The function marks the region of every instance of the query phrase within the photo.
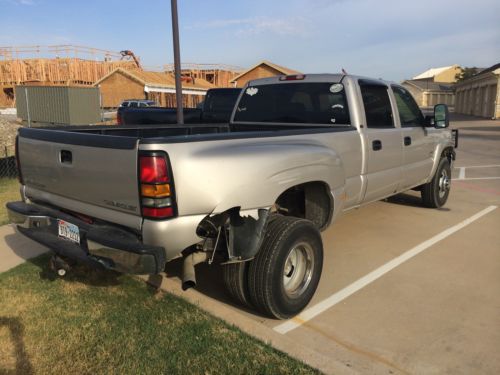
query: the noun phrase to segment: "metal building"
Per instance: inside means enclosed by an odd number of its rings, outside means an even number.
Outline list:
[[[100,102],[100,93],[98,88],[92,87],[45,86],[16,86],[16,105],[18,117],[30,125],[35,125],[40,126],[45,124],[64,125],[83,125],[96,123],[101,121]]]
[[[500,62],[463,81],[456,84],[455,93],[456,91],[456,104],[455,111],[458,113],[496,119],[500,119]]]

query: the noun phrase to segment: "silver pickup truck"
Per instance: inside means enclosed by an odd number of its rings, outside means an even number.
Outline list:
[[[166,263],[177,257],[184,257],[183,286],[195,286],[195,265],[202,262],[221,264],[228,293],[238,301],[275,318],[288,318],[300,312],[314,295],[322,272],[323,248],[320,233],[345,211],[411,189],[421,191],[423,206],[440,207],[446,202],[450,189],[451,166],[455,157],[456,135],[448,127],[448,108],[444,105],[436,105],[433,116],[424,117],[409,92],[397,84],[348,75],[313,74],[274,77],[249,82],[241,93],[228,124],[203,124],[152,126],[92,127],[53,129],[20,129],[16,143],[22,201],[7,203],[11,222],[17,224],[20,232],[55,251],[55,264],[63,274],[65,265],[75,260],[99,267],[135,274],[155,274],[163,271]]]

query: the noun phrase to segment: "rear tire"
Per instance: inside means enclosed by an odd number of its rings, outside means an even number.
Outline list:
[[[310,301],[315,292],[321,276],[323,261],[323,248],[320,233],[311,221],[297,218],[278,215],[269,222],[262,245],[254,260],[249,264],[248,281],[250,298],[253,305],[263,314],[280,319],[289,318],[299,313]]]
[[[223,278],[226,289],[233,300],[238,303],[246,307],[250,307],[250,299],[248,289],[248,270],[249,262],[242,262],[238,263],[234,263],[222,265],[223,274]]]
[[[441,158],[438,165],[436,172],[432,179],[429,183],[422,185],[421,194],[423,205],[430,208],[438,208],[443,206],[446,202],[448,198],[451,187],[451,170],[449,160],[446,158]]]

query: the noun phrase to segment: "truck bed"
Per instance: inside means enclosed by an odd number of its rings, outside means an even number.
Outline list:
[[[190,182],[182,183],[183,179],[178,176],[193,167],[216,170],[218,164],[205,165],[210,159],[201,160],[193,154],[194,150],[206,150],[207,146],[183,147],[183,143],[195,143],[211,141],[222,141],[224,145],[220,150],[221,155],[219,160],[242,164],[267,157],[259,147],[257,154],[249,148],[241,149],[233,155],[232,142],[225,143],[226,140],[238,140],[276,137],[309,135],[348,131],[354,136],[356,127],[347,126],[337,126],[253,124],[226,124],[203,124],[181,125],[173,124],[158,126],[93,126],[46,128],[41,129],[20,128],[18,141],[20,164],[25,187],[25,193],[31,200],[49,203],[68,210],[89,215],[139,231],[142,225],[137,177],[137,168],[138,152],[151,146],[155,149],[164,149],[163,145],[168,145],[169,154],[176,174],[176,183],[183,189],[189,189]],[[191,214],[193,210],[190,203],[182,204],[183,213]],[[296,153],[300,147],[294,147],[294,151],[280,156],[287,158]],[[182,164],[186,161],[198,160],[195,163]],[[245,152],[254,155],[245,157]],[[121,215],[116,215],[116,211],[120,211]]]
[[[342,131],[356,131],[354,126],[341,126],[298,124],[235,124],[223,123],[221,124],[197,124],[181,125],[175,124],[153,125],[126,125],[117,127],[109,126],[54,127],[41,129],[23,128],[19,130],[20,137],[70,144],[117,148],[133,148],[138,140],[142,143],[164,143],[197,142],[207,140],[264,137],[337,132]]]

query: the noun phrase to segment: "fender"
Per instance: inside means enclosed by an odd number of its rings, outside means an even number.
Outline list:
[[[221,200],[213,209],[212,214],[221,213],[233,207],[241,207],[241,210],[245,210],[271,207],[282,193],[292,187],[309,182],[323,182],[328,186],[332,194],[345,186],[345,175],[342,161],[335,151],[321,145],[311,144],[298,144],[260,146],[259,154],[267,154],[274,161],[267,166],[263,165],[257,181],[252,181],[256,177],[248,175],[244,180],[228,189]]]
[[[429,177],[426,182],[427,182],[431,181],[436,172],[440,160],[443,155],[443,154],[447,154],[447,156],[449,159],[451,168],[453,166],[453,162],[456,158],[456,154],[452,146],[444,144],[438,144],[434,152],[433,161],[433,166]]]

